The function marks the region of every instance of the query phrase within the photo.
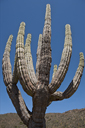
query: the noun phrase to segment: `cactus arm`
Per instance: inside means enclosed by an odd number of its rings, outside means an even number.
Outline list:
[[[80,62],[75,75],[72,81],[68,87],[63,93],[64,98],[68,98],[72,96],[77,89],[80,83],[80,82],[82,75],[84,67],[84,56],[82,52],[80,54]]]
[[[62,54],[61,59],[57,72],[56,71],[54,78],[53,76],[51,83],[47,86],[49,87],[49,91],[51,94],[55,92],[60,86],[62,82],[63,81],[68,69],[69,64],[72,52],[72,43],[71,32],[70,25],[68,24],[64,27],[66,28],[65,31],[65,39],[64,48]]]
[[[11,44],[13,37],[13,35],[10,35],[7,42],[3,56],[2,63],[2,67],[3,79],[6,86],[11,82],[12,84],[12,74],[10,60],[10,54]]]
[[[47,4],[46,9],[45,22],[43,32],[42,39],[42,43],[40,56],[39,71],[39,80],[42,84],[47,85],[49,84],[49,78],[51,63],[51,48],[50,44],[51,40],[51,11],[50,6],[51,5]]]
[[[35,86],[37,82],[37,80],[34,69],[33,64],[33,62],[31,52],[31,44],[30,46],[31,40],[31,34],[28,34],[27,37],[25,45],[25,58],[27,65],[28,73],[32,84]]]
[[[63,92],[58,92],[58,91],[52,94],[51,94],[49,102],[61,100],[68,98],[69,98],[74,94],[78,87],[79,86],[83,71],[84,67],[84,57],[83,53],[80,53],[80,60],[79,65],[77,69],[76,73],[73,79],[66,90]]]
[[[6,87],[7,91],[7,92],[15,107],[18,114],[24,123],[27,125],[30,117],[31,112],[28,110],[26,106],[19,90],[16,85],[13,84],[12,79],[11,62],[10,64],[10,54],[11,44],[13,36],[11,35],[10,35],[6,45],[5,50],[3,55],[2,64],[2,69],[4,82],[7,88]]]
[[[23,99],[19,90],[16,85],[12,85],[12,83],[8,85],[7,88],[7,92],[15,108],[17,112],[17,113],[23,122],[24,124],[28,126],[30,117],[31,115],[30,116],[31,113],[27,108]]]
[[[38,45],[37,52],[37,56],[36,69],[36,76],[38,80],[39,78],[39,69],[40,57],[41,52],[42,40],[42,34],[39,35]]]
[[[51,94],[49,101],[50,102],[54,101],[63,100],[64,99],[63,92],[57,91],[58,92],[53,92],[55,93]]]
[[[31,82],[30,78],[28,73],[27,66],[25,58],[24,49],[24,36],[25,24],[23,21],[20,25],[17,38],[16,44],[16,48],[17,62],[17,69],[18,77],[22,86],[24,90],[28,95],[32,96],[35,90],[35,88]]]

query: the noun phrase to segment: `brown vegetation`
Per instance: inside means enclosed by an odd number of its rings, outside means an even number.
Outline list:
[[[85,108],[83,109],[77,109],[68,111],[64,113],[49,113],[45,115],[46,121],[46,126],[47,124],[46,128],[85,128]],[[0,128],[27,128],[20,119],[17,114],[13,113],[10,113],[6,114],[0,115]]]

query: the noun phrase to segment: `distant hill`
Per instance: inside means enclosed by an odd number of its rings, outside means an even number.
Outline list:
[[[85,128],[85,108],[83,109],[77,109],[68,111],[64,113],[49,113],[45,115],[46,121],[46,128]],[[4,114],[0,115],[0,128],[27,128],[20,119],[16,113],[7,113],[9,114]]]

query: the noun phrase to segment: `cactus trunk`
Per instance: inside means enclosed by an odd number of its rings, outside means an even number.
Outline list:
[[[49,99],[48,87],[47,87],[43,85],[38,85],[38,87],[33,97],[33,105],[32,116],[29,124],[29,128],[46,128],[45,121],[45,113]]]
[[[32,119],[30,120],[28,128],[46,128],[45,119],[43,118],[42,122],[34,122]]]

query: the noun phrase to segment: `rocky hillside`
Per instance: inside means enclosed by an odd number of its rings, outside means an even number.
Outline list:
[[[85,108],[83,109],[77,109],[68,111],[64,113],[50,113],[46,114],[45,119],[46,117],[46,128],[85,128]],[[10,113],[6,114],[0,115],[0,128],[27,128],[20,119],[16,113]]]

